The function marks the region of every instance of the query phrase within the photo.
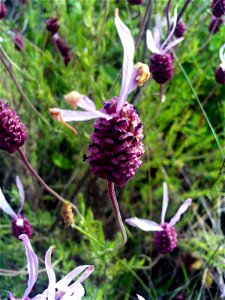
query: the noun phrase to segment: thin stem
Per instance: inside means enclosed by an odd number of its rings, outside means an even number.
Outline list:
[[[177,19],[177,23],[178,23],[182,16],[188,5],[191,1],[192,0],[186,0],[178,15]]]
[[[62,197],[47,185],[45,182],[38,174],[33,168],[20,148],[17,148],[17,152],[18,152],[22,160],[32,175],[40,184],[41,185],[52,195],[58,200],[63,203],[67,203],[69,201]],[[70,202],[71,205],[78,215],[82,218],[84,218],[83,217],[76,206]]]
[[[18,90],[21,95],[25,100],[34,112],[44,121],[46,125],[49,125],[49,123],[40,113],[33,105],[29,99],[24,92],[22,88],[12,72],[10,68],[7,64],[3,58],[2,54],[4,55],[1,49],[0,50],[0,59],[3,65],[11,78],[14,82]]]
[[[169,13],[171,6],[171,4],[172,0],[168,0],[168,2],[165,9],[166,18],[167,24],[167,35],[169,35],[170,29],[170,24]]]
[[[126,234],[125,227],[124,227],[120,212],[119,206],[117,200],[114,188],[114,184],[113,183],[108,181],[107,184],[109,196],[112,203],[114,213],[117,224],[122,236],[122,241],[113,249],[116,250],[117,250],[123,246],[124,246],[127,240],[127,236]]]

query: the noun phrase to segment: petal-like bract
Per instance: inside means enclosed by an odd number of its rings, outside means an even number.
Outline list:
[[[19,193],[21,205],[19,211],[18,209],[18,214],[20,214],[22,209],[24,205],[25,198],[23,185],[19,177],[20,176],[16,176],[16,183]]]
[[[142,230],[147,232],[150,231],[162,231],[162,230],[161,226],[157,223],[156,222],[145,219],[141,219],[136,217],[135,218],[131,218],[125,219],[126,223],[134,227],[137,227]]]
[[[163,186],[163,202],[162,206],[161,219],[161,223],[164,223],[165,219],[165,215],[167,210],[169,198],[168,197],[168,188],[166,183],[164,181]]]
[[[27,284],[27,288],[25,291],[23,298],[29,297],[28,296],[32,289],[37,279],[38,275],[38,259],[31,246],[30,241],[27,235],[26,234],[22,234],[19,238],[23,241],[26,252],[27,262],[27,267],[29,276]]]
[[[170,221],[171,226],[172,225],[175,225],[180,219],[181,215],[186,211],[191,204],[192,203],[192,199],[190,198],[188,198],[180,207],[177,212],[174,216]]]
[[[122,83],[120,92],[119,99],[117,106],[117,112],[119,112],[123,105],[123,104],[127,97],[129,93],[129,88],[132,77],[132,75],[134,67],[133,61],[135,48],[134,41],[130,31],[127,26],[123,23],[119,17],[118,13],[118,9],[116,9],[115,14],[115,23],[120,39],[121,40],[124,52],[123,61],[123,66]]]
[[[49,282],[48,288],[47,290],[48,300],[55,300],[55,292],[56,278],[55,273],[52,266],[51,261],[51,256],[53,249],[54,251],[54,246],[51,246],[46,253],[45,258],[45,263],[46,271],[48,276]]]
[[[17,216],[16,214],[6,200],[5,197],[2,192],[1,187],[0,190],[0,207],[2,210],[13,218],[16,218]]]

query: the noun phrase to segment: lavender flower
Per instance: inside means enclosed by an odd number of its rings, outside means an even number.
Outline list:
[[[165,222],[165,216],[168,205],[168,192],[167,185],[164,181],[163,186],[164,195],[163,193],[163,201],[161,217],[161,223],[159,224],[153,221],[147,220],[148,219],[130,218],[125,220],[128,224],[132,226],[137,227],[144,231],[155,231],[154,238],[154,245],[157,251],[163,254],[169,253],[175,249],[177,244],[177,237],[176,230],[174,226],[180,219],[181,215],[185,212],[192,202],[192,199],[188,198],[180,207],[174,217],[169,222]]]
[[[217,83],[220,84],[225,84],[225,54],[224,50],[225,48],[225,44],[223,44],[220,49],[219,53],[221,61],[221,63],[218,67],[215,72],[215,78]]]
[[[16,178],[16,184],[19,192],[20,200],[21,204],[17,214],[14,211],[8,203],[5,198],[0,187],[0,208],[6,213],[12,217],[12,232],[14,236],[18,238],[22,234],[27,234],[29,238],[32,236],[32,227],[30,223],[27,218],[23,215],[21,215],[21,212],[23,208],[24,204],[24,199],[25,199],[24,195],[24,191],[22,183],[19,177],[17,175]]]
[[[0,0],[0,19],[4,19],[6,17],[7,13],[7,9],[4,3]]]
[[[220,29],[220,27],[224,24],[224,20],[221,18],[217,18],[212,15],[211,20],[211,21],[208,28],[209,32],[211,32],[213,34],[217,33]]]
[[[24,144],[26,140],[26,131],[25,126],[21,123],[20,118],[17,114],[13,109],[9,108],[8,104],[5,103],[3,99],[0,99],[0,149],[5,150],[11,154],[15,152],[17,148],[18,148]]]
[[[225,0],[213,0],[211,4],[212,13],[215,17],[219,18],[223,16],[225,13]]]
[[[53,35],[57,33],[59,29],[60,25],[59,27],[58,19],[54,17],[49,18],[46,22],[46,29]]]
[[[26,234],[22,234],[19,238],[22,240],[26,251],[27,262],[28,276],[27,288],[24,293],[23,297],[20,299],[16,299],[10,292],[9,296],[9,300],[67,300],[71,299],[76,300],[80,300],[83,296],[85,292],[82,283],[94,270],[94,266],[90,265],[84,265],[76,268],[65,276],[64,278],[56,282],[56,278],[51,262],[51,255],[54,248],[55,247],[51,246],[46,253],[45,258],[45,266],[49,281],[48,287],[43,293],[36,296],[31,299],[28,297],[32,290],[35,283],[36,283],[38,275],[38,259],[31,245],[28,237]],[[83,273],[74,283],[70,284],[74,278],[80,274]]]
[[[71,104],[73,108],[80,107],[87,111],[83,112],[79,111],[64,110],[56,108],[50,109],[51,115],[57,120],[64,124],[70,121],[80,121],[84,120],[97,119],[94,124],[94,131],[91,136],[91,143],[88,148],[88,152],[87,159],[90,165],[90,170],[96,175],[111,182],[121,186],[125,184],[130,178],[134,176],[137,169],[141,166],[141,162],[140,158],[144,152],[142,126],[141,122],[133,106],[126,101],[129,94],[138,86],[142,86],[149,77],[149,71],[148,66],[138,62],[134,67],[133,61],[135,45],[129,29],[125,25],[118,16],[118,10],[115,11],[115,24],[123,46],[124,51],[122,84],[119,97],[115,97],[105,102],[103,108],[97,111],[94,102],[86,96],[82,95],[75,91],[65,96],[66,100]]]
[[[160,46],[160,37],[162,34],[162,30],[161,21],[158,15],[156,21],[156,26],[153,30],[153,34],[149,29],[146,33],[147,41],[147,46],[153,54],[150,58],[150,71],[154,80],[159,84],[163,84],[172,79],[173,74],[174,70],[172,57],[168,51],[184,39],[181,37],[174,40],[168,44],[168,43],[174,34],[177,24],[177,6],[174,11],[173,26],[169,34],[163,43]]]

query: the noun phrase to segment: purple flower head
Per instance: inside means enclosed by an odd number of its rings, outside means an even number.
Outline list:
[[[21,34],[17,32],[17,34],[16,32],[13,36],[13,40],[15,45],[15,49],[19,51],[22,51],[24,49],[24,45],[23,38]]]
[[[215,72],[215,78],[217,83],[220,84],[225,84],[225,54],[224,50],[225,48],[225,44],[223,44],[220,49],[219,53],[221,61],[221,63],[218,67]]]
[[[46,27],[47,31],[48,31],[53,35],[57,33],[59,29],[60,25],[59,27],[58,19],[54,17],[49,18],[46,22]]]
[[[167,185],[164,181],[163,186],[163,202],[161,216],[161,223],[159,224],[153,221],[145,219],[134,218],[130,218],[125,220],[129,225],[140,228],[142,230],[147,232],[150,231],[155,231],[154,238],[154,245],[157,251],[163,254],[169,253],[175,249],[177,244],[177,237],[176,230],[174,226],[180,219],[181,215],[185,212],[192,203],[192,199],[188,198],[180,207],[174,217],[169,222],[165,222],[165,215],[167,210],[168,204],[168,192]]]
[[[157,14],[156,19],[156,26],[153,30],[153,34],[149,29],[146,33],[147,42],[147,46],[153,54],[150,58],[150,71],[154,80],[159,84],[163,84],[172,79],[173,74],[174,70],[173,65],[173,61],[169,51],[173,47],[183,40],[183,37],[174,40],[169,43],[174,34],[177,24],[177,6],[174,11],[173,26],[169,34],[162,44],[160,44],[160,38],[162,35],[162,29],[160,17]]]
[[[7,13],[7,9],[4,3],[0,0],[0,19],[4,19],[6,17]]]
[[[19,192],[20,200],[21,203],[17,215],[6,200],[0,188],[0,208],[6,213],[12,217],[12,232],[14,236],[18,238],[22,234],[27,234],[29,238],[32,236],[32,227],[30,223],[27,218],[23,215],[21,215],[22,208],[23,210],[25,196],[24,195],[24,190],[23,185],[19,177],[20,176],[16,176],[16,184]]]
[[[180,38],[183,37],[185,32],[186,32],[186,27],[185,23],[181,20],[177,23],[174,33],[174,35],[176,38]]]
[[[5,150],[11,154],[15,152],[17,148],[18,148],[24,144],[26,140],[26,131],[25,126],[21,123],[20,118],[15,111],[8,106],[9,105],[5,103],[3,99],[0,99],[0,148],[1,150]]]
[[[143,0],[126,0],[132,5],[141,5],[143,2]]]
[[[211,32],[213,34],[217,33],[220,29],[220,27],[224,24],[224,20],[221,18],[217,18],[212,15],[211,20],[211,21],[208,28],[209,32]]]
[[[141,63],[134,65],[133,61],[135,48],[134,41],[128,28],[121,20],[118,15],[117,9],[115,15],[115,24],[123,46],[124,51],[123,66],[122,84],[119,97],[115,97],[105,102],[102,109],[97,110],[93,101],[86,96],[80,94],[74,91],[65,96],[65,99],[71,104],[73,108],[80,107],[86,111],[80,111],[64,110],[56,108],[50,109],[51,115],[57,120],[64,124],[71,121],[81,121],[95,119],[94,127],[94,131],[91,136],[91,143],[88,148],[88,154],[87,159],[90,165],[90,169],[95,175],[121,186],[125,184],[130,178],[134,176],[136,171],[141,165],[140,157],[144,152],[142,141],[143,140],[142,125],[138,116],[133,106],[126,101],[129,94],[138,86],[142,86],[150,76],[148,66]]]
[[[56,282],[56,277],[51,262],[51,255],[54,248],[55,247],[51,246],[46,253],[45,258],[45,266],[48,277],[49,282],[48,287],[43,293],[36,296],[31,299],[28,297],[32,290],[35,283],[36,283],[38,275],[38,259],[31,245],[28,237],[26,234],[22,234],[19,238],[23,241],[26,252],[27,261],[28,277],[27,288],[24,293],[23,297],[19,299],[14,298],[10,292],[9,296],[9,300],[66,300],[72,299],[75,300],[81,300],[85,292],[82,283],[94,270],[94,266],[90,265],[86,265],[78,267],[69,273],[62,279]],[[75,282],[71,284],[74,278],[81,274],[82,274]]]
[[[215,17],[219,18],[223,16],[225,13],[225,0],[213,0],[211,4],[212,13]]]

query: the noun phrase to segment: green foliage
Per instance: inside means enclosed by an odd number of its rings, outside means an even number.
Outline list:
[[[215,85],[214,72],[219,63],[219,52],[225,33],[225,26],[208,40],[208,27],[210,20],[209,2],[205,1],[191,1],[182,17],[188,28],[183,42],[177,46],[174,64],[175,72],[173,79],[164,86],[165,103],[160,101],[159,85],[151,79],[142,88],[135,105],[144,125],[145,153],[142,166],[134,177],[124,188],[116,190],[123,219],[134,216],[160,222],[162,199],[162,182],[167,181],[170,200],[166,217],[169,221],[181,203],[188,197],[192,197],[194,203],[187,213],[177,225],[179,236],[178,249],[162,258],[153,248],[152,235],[127,226],[128,243],[118,251],[113,250],[121,239],[114,218],[104,181],[89,174],[87,162],[83,161],[93,128],[92,121],[70,124],[79,132],[77,137],[67,128],[50,117],[49,109],[55,107],[70,109],[63,96],[73,90],[87,95],[95,101],[97,108],[101,108],[103,101],[119,94],[123,51],[113,20],[114,10],[118,5],[121,17],[131,30],[134,37],[138,36],[146,8],[146,3],[139,7],[130,5],[124,0],[117,3],[113,1],[58,0],[50,1],[29,0],[26,6],[18,6],[16,12],[1,22],[1,37],[0,52],[9,65],[22,91],[20,91],[2,64],[0,64],[1,86],[1,96],[17,111],[27,128],[28,136],[24,149],[30,162],[49,186],[78,207],[80,214],[74,213],[74,225],[66,227],[60,214],[61,204],[44,190],[31,177],[17,154],[9,155],[3,151],[0,152],[0,186],[15,211],[19,206],[19,199],[15,184],[15,175],[19,175],[24,184],[27,200],[23,211],[34,227],[34,235],[31,242],[39,258],[40,274],[31,297],[47,288],[47,277],[44,268],[44,256],[51,244],[56,246],[52,259],[57,278],[61,278],[77,266],[83,264],[94,264],[95,270],[84,283],[87,300],[136,299],[137,292],[147,299],[176,299],[178,293],[183,292],[185,299],[220,299],[221,291],[218,279],[224,275],[224,190],[222,193],[224,158],[221,153],[224,149],[225,86]],[[0,263],[1,286],[0,297],[5,300],[9,290],[17,297],[22,297],[26,286],[27,277],[25,252],[22,243],[11,235],[10,218],[3,213],[1,218]],[[54,15],[59,19],[60,27],[59,34],[71,47],[72,60],[66,68],[45,27],[45,20]],[[25,48],[22,52],[15,51],[9,30],[21,30],[26,19],[28,23],[23,35]],[[153,1],[152,14],[149,27],[153,29],[155,13],[162,15],[167,1]],[[136,50],[135,61],[149,62],[149,49],[143,59],[144,39]],[[203,273],[208,269],[213,273],[213,283],[208,287],[202,283]],[[190,272],[190,266],[196,258],[203,261],[201,269],[196,272]],[[6,1],[9,11],[13,11],[14,2]],[[183,0],[178,2],[178,11],[185,4]],[[134,101],[134,92],[127,101]]]

